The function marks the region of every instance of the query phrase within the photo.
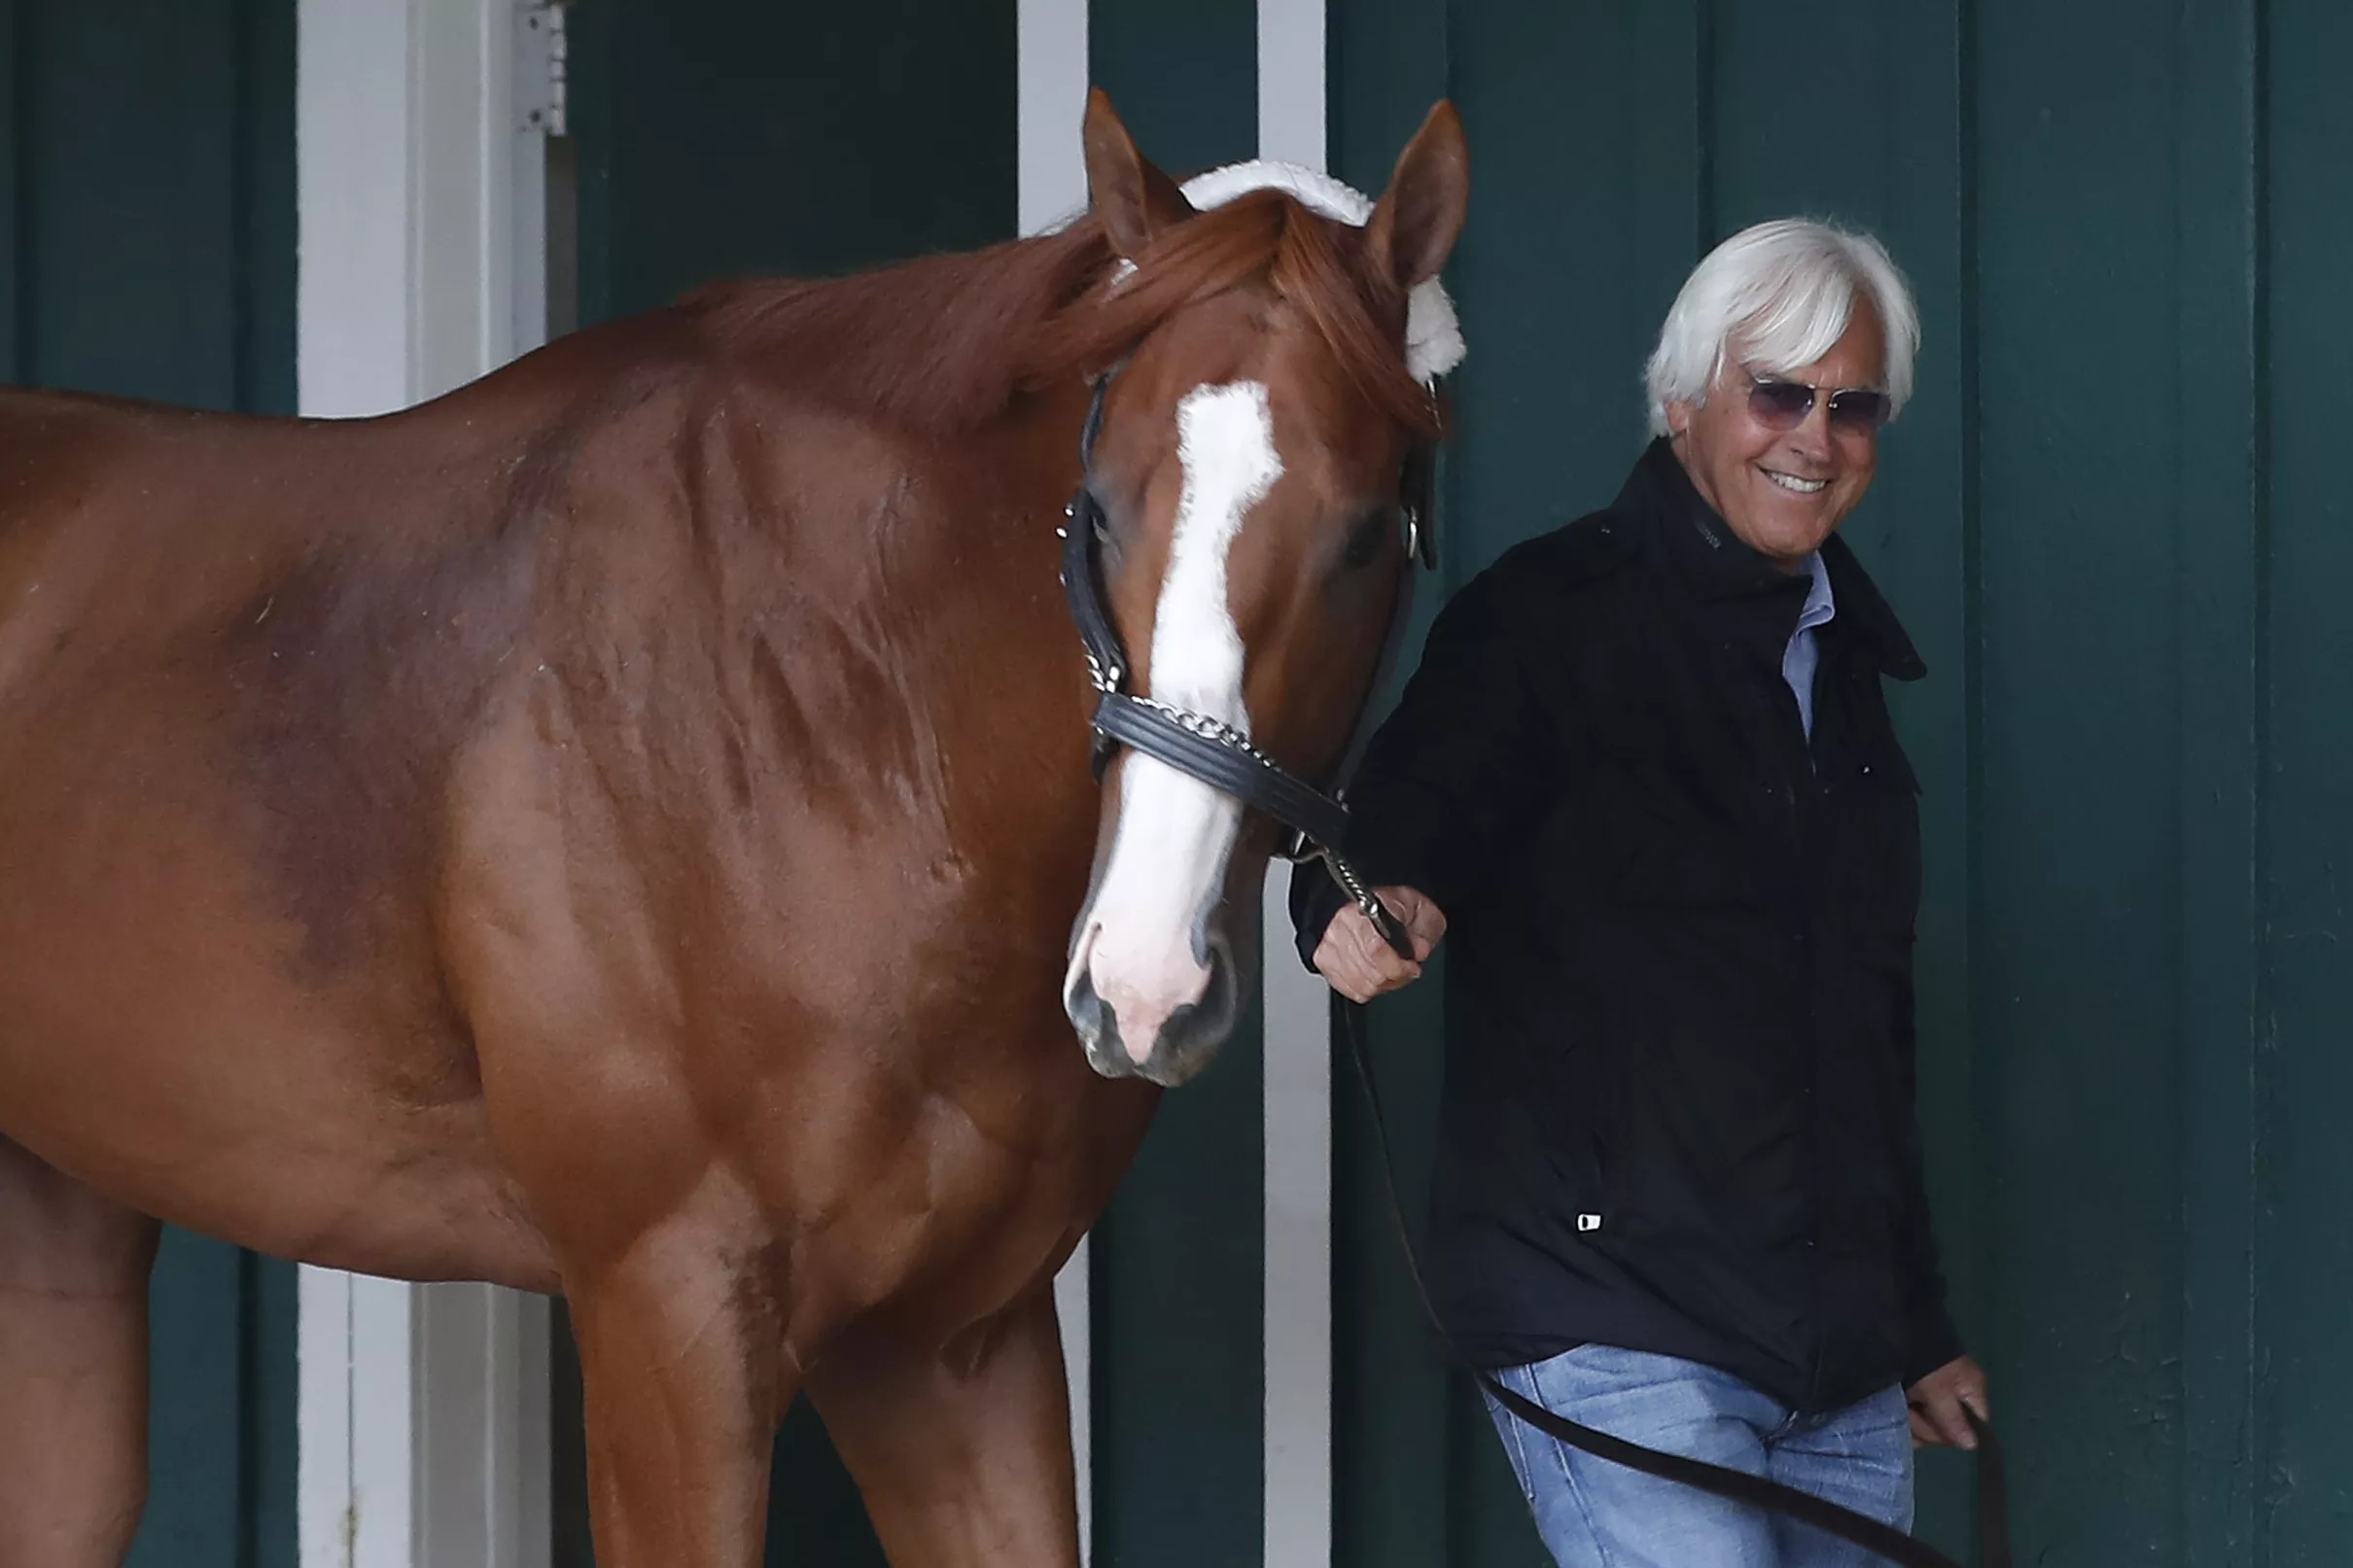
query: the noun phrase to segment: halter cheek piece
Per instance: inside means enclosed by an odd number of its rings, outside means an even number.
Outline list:
[[[1289,772],[1255,747],[1246,733],[1218,719],[1125,691],[1128,659],[1104,606],[1100,559],[1106,513],[1092,487],[1091,464],[1110,373],[1098,377],[1080,440],[1082,482],[1066,514],[1061,580],[1099,700],[1093,718],[1093,768],[1099,781],[1115,751],[1123,746],[1160,760],[1180,772],[1259,811],[1290,830],[1281,853],[1294,863],[1317,858],[1393,950],[1412,959],[1411,938],[1340,852],[1350,819],[1341,788],[1352,773],[1371,731],[1369,708],[1342,758],[1329,793]],[[1414,566],[1435,570],[1435,540],[1429,522],[1435,447],[1418,441],[1403,465],[1400,499],[1409,575]],[[1401,581],[1374,689],[1395,657],[1412,603],[1411,575]]]

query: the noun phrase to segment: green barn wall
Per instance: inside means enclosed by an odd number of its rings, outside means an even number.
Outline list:
[[[1927,327],[1916,402],[1883,439],[1880,480],[1846,531],[1914,631],[1932,675],[1895,699],[1923,784],[1928,869],[1919,956],[1925,1121],[1938,1220],[1971,1343],[1988,1365],[2011,1456],[2021,1562],[2331,1565],[2353,1553],[2353,1447],[2325,1394],[2353,1373],[2342,1287],[2353,1259],[2353,1151],[2335,1129],[2353,1080],[2343,870],[2353,850],[2353,645],[2338,602],[2353,582],[2332,392],[2353,341],[2353,214],[2341,177],[2353,160],[2353,15],[2327,3],[1898,4],[1806,19],[1761,0],[1465,7],[1384,0],[1333,10],[1335,166],[1376,186],[1411,121],[1442,90],[1462,106],[1473,151],[1474,217],[1451,273],[1470,339],[1445,492],[1450,581],[1608,499],[1642,439],[1639,366],[1673,288],[1708,244],[1753,220],[1802,211],[1877,230],[1915,281]],[[1436,1384],[1376,1209],[1352,1106],[1343,1103],[1340,1297],[1368,1307],[1341,1337],[1343,1562],[1535,1563],[1476,1408]],[[1444,1020],[1430,997],[1388,1004],[1379,1022],[1384,1072],[1427,1093]],[[1922,1461],[1925,1531],[1966,1546],[1967,1462],[1936,1453]],[[1412,1129],[1406,1163],[1426,1159],[1426,1128]]]

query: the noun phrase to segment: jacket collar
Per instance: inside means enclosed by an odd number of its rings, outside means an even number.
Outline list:
[[[1892,609],[1847,544],[1835,534],[1822,547],[1821,556],[1838,607],[1838,622],[1845,622],[1883,674],[1903,681],[1917,680],[1926,675],[1928,669]]]
[[[1703,602],[1785,596],[1792,627],[1805,600],[1807,577],[1786,573],[1739,540],[1699,493],[1666,436],[1660,436],[1645,450],[1618,497],[1617,509],[1640,519],[1672,572]],[[1894,612],[1844,540],[1834,533],[1819,551],[1838,610],[1832,626],[1856,640],[1882,673],[1905,681],[1919,679],[1927,669]]]

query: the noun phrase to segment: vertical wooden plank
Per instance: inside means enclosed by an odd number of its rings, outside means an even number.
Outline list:
[[[243,1568],[236,1554],[245,1530],[239,1506],[247,1493],[239,1436],[249,1342],[242,1317],[245,1301],[237,1249],[175,1230],[166,1230],[151,1285],[151,1402],[149,1425],[151,1479],[146,1508],[129,1560],[129,1568]]]
[[[812,1407],[804,1400],[797,1402],[781,1428],[774,1450],[766,1530],[767,1563],[792,1565],[821,1561],[848,1568],[886,1568],[887,1561],[866,1516],[863,1503]]]
[[[616,216],[615,186],[619,135],[617,104],[626,60],[619,44],[615,6],[603,0],[587,0],[567,10],[568,57],[567,113],[571,132],[564,153],[571,169],[568,202],[559,184],[555,207],[569,212],[573,246],[570,267],[569,314],[563,328],[572,330],[621,316],[639,304],[621,297],[615,279],[617,246],[625,242],[625,230]],[[558,276],[551,276],[551,312],[563,312],[567,294]],[[550,232],[551,258],[558,237]],[[550,262],[556,274],[563,270],[561,262]]]
[[[1368,1114],[1335,1017],[1332,1031],[1333,1562],[1346,1568],[1391,1568],[1446,1561],[1450,1497],[1447,1383],[1398,1252]],[[1451,90],[1449,9],[1441,0],[1362,0],[1329,8],[1326,59],[1330,170],[1368,194],[1385,188],[1398,154],[1433,102]],[[1443,955],[1420,986],[1375,1005],[1370,1014],[1374,1060],[1391,1114],[1404,1207],[1419,1238],[1432,1145],[1430,1119],[1441,1066]],[[1465,117],[1473,174],[1472,223],[1498,198],[1490,192],[1477,106],[1457,99]],[[1457,547],[1451,486],[1457,451],[1451,443],[1443,458],[1437,523],[1445,558]],[[1443,591],[1423,583],[1407,647],[1418,647]],[[1459,297],[1460,247],[1447,279]],[[1375,706],[1391,702],[1401,668]]]
[[[2270,456],[2268,617],[2262,658],[2269,679],[2263,756],[2268,794],[2260,833],[2265,926],[2271,945],[2258,1063],[2258,1314],[2257,1560],[2286,1568],[2319,1568],[2353,1556],[2353,1444],[2338,1408],[2339,1391],[2353,1383],[2353,1332],[2343,1301],[2353,1271],[2353,1141],[2344,1134],[2344,1108],[2353,1102],[2353,621],[2344,604],[2353,576],[2353,502],[2344,486],[2344,436],[2336,394],[2353,345],[2353,203],[2347,200],[2343,171],[2353,164],[2353,110],[2341,75],[2353,52],[2353,10],[2325,0],[2266,0],[2267,297],[2265,400]]]
[[[237,407],[248,412],[290,414],[296,409],[296,316],[298,255],[295,134],[296,34],[295,0],[235,0],[235,67],[237,76],[232,127],[235,234],[233,383]]]
[[[2019,0],[1980,0],[1976,18],[1979,99],[1976,109],[1982,349],[1979,413],[1982,713],[1975,1011],[1992,1175],[1980,1217],[1994,1238],[1989,1350],[2002,1375],[2005,1420],[2025,1457],[2012,1475],[2024,1559],[2067,1564],[2180,1560],[2182,1068],[2181,800],[2179,414],[2188,394],[2174,341],[2182,262],[2175,237],[2181,37],[2170,27],[2118,25],[2114,15]]]
[[[1097,0],[1090,5],[1088,46],[1093,84],[1105,88],[1141,151],[1176,177],[1257,157],[1256,0]]]
[[[1456,393],[1459,428],[1452,453],[1459,486],[1450,580],[1458,582],[1513,543],[1608,503],[1647,437],[1640,373],[1669,301],[1694,260],[1701,167],[1695,132],[1700,7],[1616,3],[1559,14],[1545,7],[1461,8],[1453,25],[1453,77],[1470,126],[1477,194],[1454,270],[1470,351]]]
[[[584,1404],[577,1340],[573,1332],[567,1306],[559,1297],[552,1306],[550,1319],[550,1568],[594,1568],[586,1477]]]
[[[2259,650],[2269,571],[2262,466],[2264,441],[2261,112],[2257,0],[2188,0],[2180,9],[2179,137],[2174,241],[2181,255],[2174,321],[2178,337],[2178,594],[2180,721],[2177,745],[2181,869],[2179,1005],[2182,1037],[2180,1210],[2182,1233],[2180,1560],[2225,1568],[2258,1561],[2254,1385],[2260,1376],[2255,1237],[2260,1201],[2254,1161],[2261,942],[2256,865],[2262,798],[2265,667]]]
[[[0,0],[0,383],[16,382],[23,377],[18,365],[19,268],[21,226],[29,221],[24,176],[19,81],[25,65],[26,33],[22,14],[23,0]]]
[[[685,0],[655,8],[590,0],[576,8],[573,57],[580,180],[582,323],[658,306],[698,285],[737,274],[838,274],[926,252],[971,247],[1012,237],[1016,212],[1016,37],[1013,0],[944,9],[922,0],[873,0],[852,7],[773,6],[747,0]]]
[[[38,298],[38,331],[22,373],[45,384],[155,397],[218,408],[235,404],[235,278],[238,249],[234,142],[237,82],[235,0],[134,0],[102,9],[51,2],[37,7],[32,55],[19,77],[26,152],[35,162],[42,210],[18,285]]]
[[[299,1559],[297,1488],[299,1461],[297,1414],[297,1270],[291,1263],[247,1252],[241,1255],[244,1305],[239,1427],[242,1480],[236,1562],[239,1568],[295,1568]]]
[[[1901,257],[1923,316],[1924,335],[1900,460],[1883,474],[1874,516],[1858,523],[1854,537],[1929,666],[1929,679],[1889,695],[1900,736],[1924,785],[1920,806],[1924,876],[1914,956],[1919,1116],[1930,1202],[1951,1309],[1969,1347],[1996,1367],[1985,1340],[1979,1259],[1984,1247],[1972,1176],[1980,1162],[1977,1055],[1970,999],[1972,864],[1970,720],[1980,677],[1971,633],[1977,567],[1973,423],[1978,354],[1973,266],[1974,192],[1970,163],[1972,65],[1966,3],[1914,11],[1881,41],[1886,63],[1883,237]],[[1974,1543],[1974,1470],[1950,1455],[1928,1455],[1918,1464],[1918,1530],[1953,1551]]]

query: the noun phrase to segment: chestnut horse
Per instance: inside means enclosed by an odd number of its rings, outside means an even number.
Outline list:
[[[376,420],[258,420],[38,392],[0,393],[0,1563],[30,1568],[117,1563],[144,1495],[145,1282],[161,1220],[286,1258],[404,1279],[482,1279],[567,1298],[580,1347],[596,1552],[606,1568],[748,1568],[758,1561],[772,1434],[799,1392],[820,1410],[896,1565],[1076,1564],[1075,1505],[1052,1277],[1130,1163],[1158,1096],[1216,1050],[1246,993],[1273,823],[1134,751],[1091,775],[1089,677],[1056,575],[1092,386],[1108,374],[1085,483],[1100,505],[1103,593],[1141,692],[1218,718],[1301,776],[1322,777],[1352,734],[1408,561],[1396,535],[1400,466],[1436,421],[1407,337],[1464,220],[1467,153],[1452,107],[1433,109],[1371,209],[1340,214],[1247,172],[1187,193],[1143,158],[1099,93],[1083,125],[1091,209],[1058,233],[835,281],[739,284],[568,338],[430,404]]]

